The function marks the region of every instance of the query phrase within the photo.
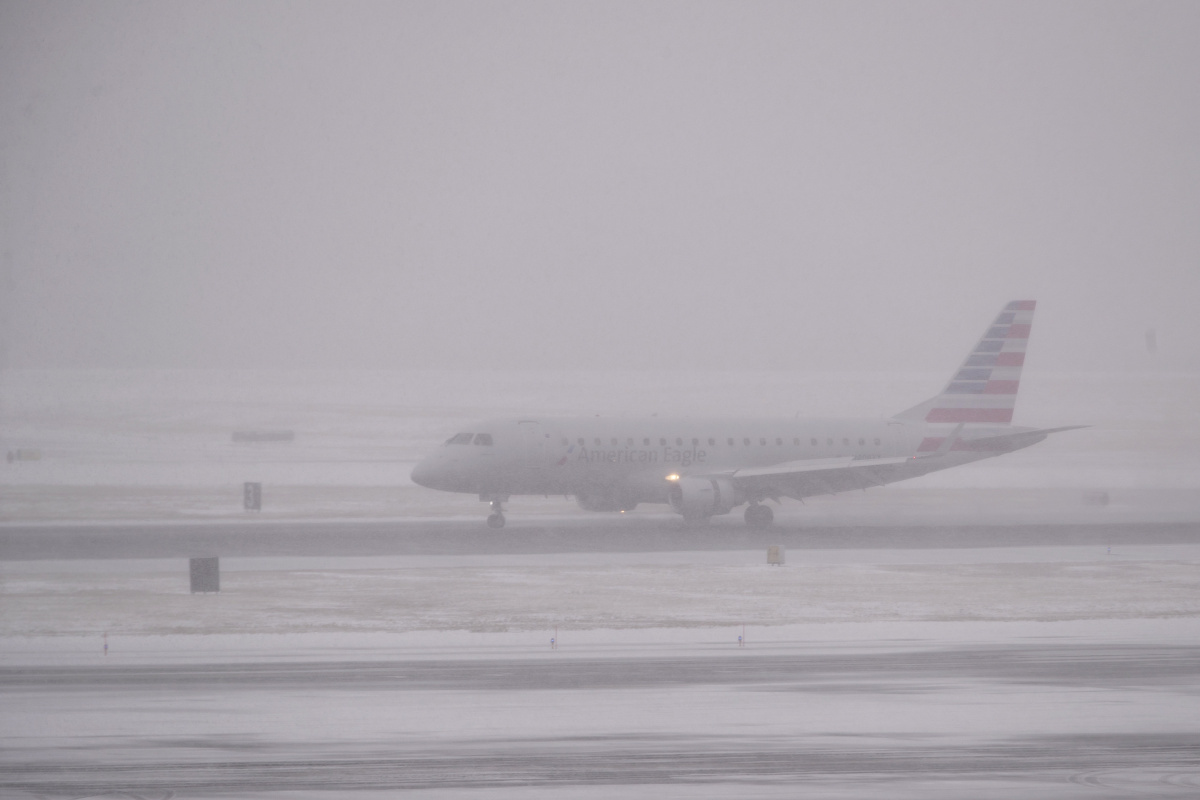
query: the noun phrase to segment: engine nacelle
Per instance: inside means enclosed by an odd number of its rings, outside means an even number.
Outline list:
[[[673,482],[668,491],[668,498],[672,508],[686,518],[700,518],[729,513],[733,507],[741,504],[744,500],[728,479],[690,478],[685,477]]]

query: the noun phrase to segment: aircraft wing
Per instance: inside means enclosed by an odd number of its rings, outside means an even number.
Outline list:
[[[895,478],[895,473],[916,460],[910,457],[897,457],[862,459],[850,457],[799,460],[761,467],[746,468],[710,476],[727,478],[740,488],[751,494],[772,497],[786,496],[800,499],[804,497],[879,486]]]
[[[835,472],[847,469],[857,469],[883,465],[900,464],[912,460],[908,457],[897,457],[855,460],[852,456],[821,459],[810,459],[788,462],[762,467],[739,469],[725,474],[731,478],[745,478],[810,473]]]
[[[750,495],[773,497],[785,496],[800,499],[805,497],[881,486],[898,479],[924,473],[920,462],[945,456],[950,451],[985,451],[992,455],[1019,449],[1042,440],[1050,434],[1087,426],[1070,426],[1048,429],[1029,429],[976,439],[961,438],[962,424],[940,442],[935,451],[904,457],[868,458],[843,457],[799,460],[772,465],[734,470],[708,476],[725,478]]]

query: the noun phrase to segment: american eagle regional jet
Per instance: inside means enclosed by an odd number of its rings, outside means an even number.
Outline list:
[[[700,521],[746,504],[745,522],[752,527],[766,527],[775,515],[763,501],[828,494],[883,485],[1018,450],[1040,442],[1050,434],[1083,426],[1043,429],[1011,426],[1011,422],[1036,301],[1024,300],[1007,303],[940,394],[889,419],[613,418],[585,417],[490,420],[471,425],[417,464],[412,473],[413,482],[436,490],[476,494],[491,505],[490,527],[504,527],[503,503],[513,495],[574,495],[583,510],[622,512],[643,503],[666,503],[688,521]]]

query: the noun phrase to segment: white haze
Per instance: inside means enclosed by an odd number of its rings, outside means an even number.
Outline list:
[[[194,368],[850,369],[949,370],[1002,302],[1021,296],[1040,300],[1029,365],[1041,369],[1200,369],[1200,5],[1193,3],[268,3],[7,2],[0,6],[0,333],[5,367]]]

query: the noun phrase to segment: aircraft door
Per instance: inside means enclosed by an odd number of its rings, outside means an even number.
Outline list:
[[[547,430],[537,421],[520,421],[518,424],[521,432],[522,442],[522,468],[529,470],[544,471],[548,465],[550,439]]]

